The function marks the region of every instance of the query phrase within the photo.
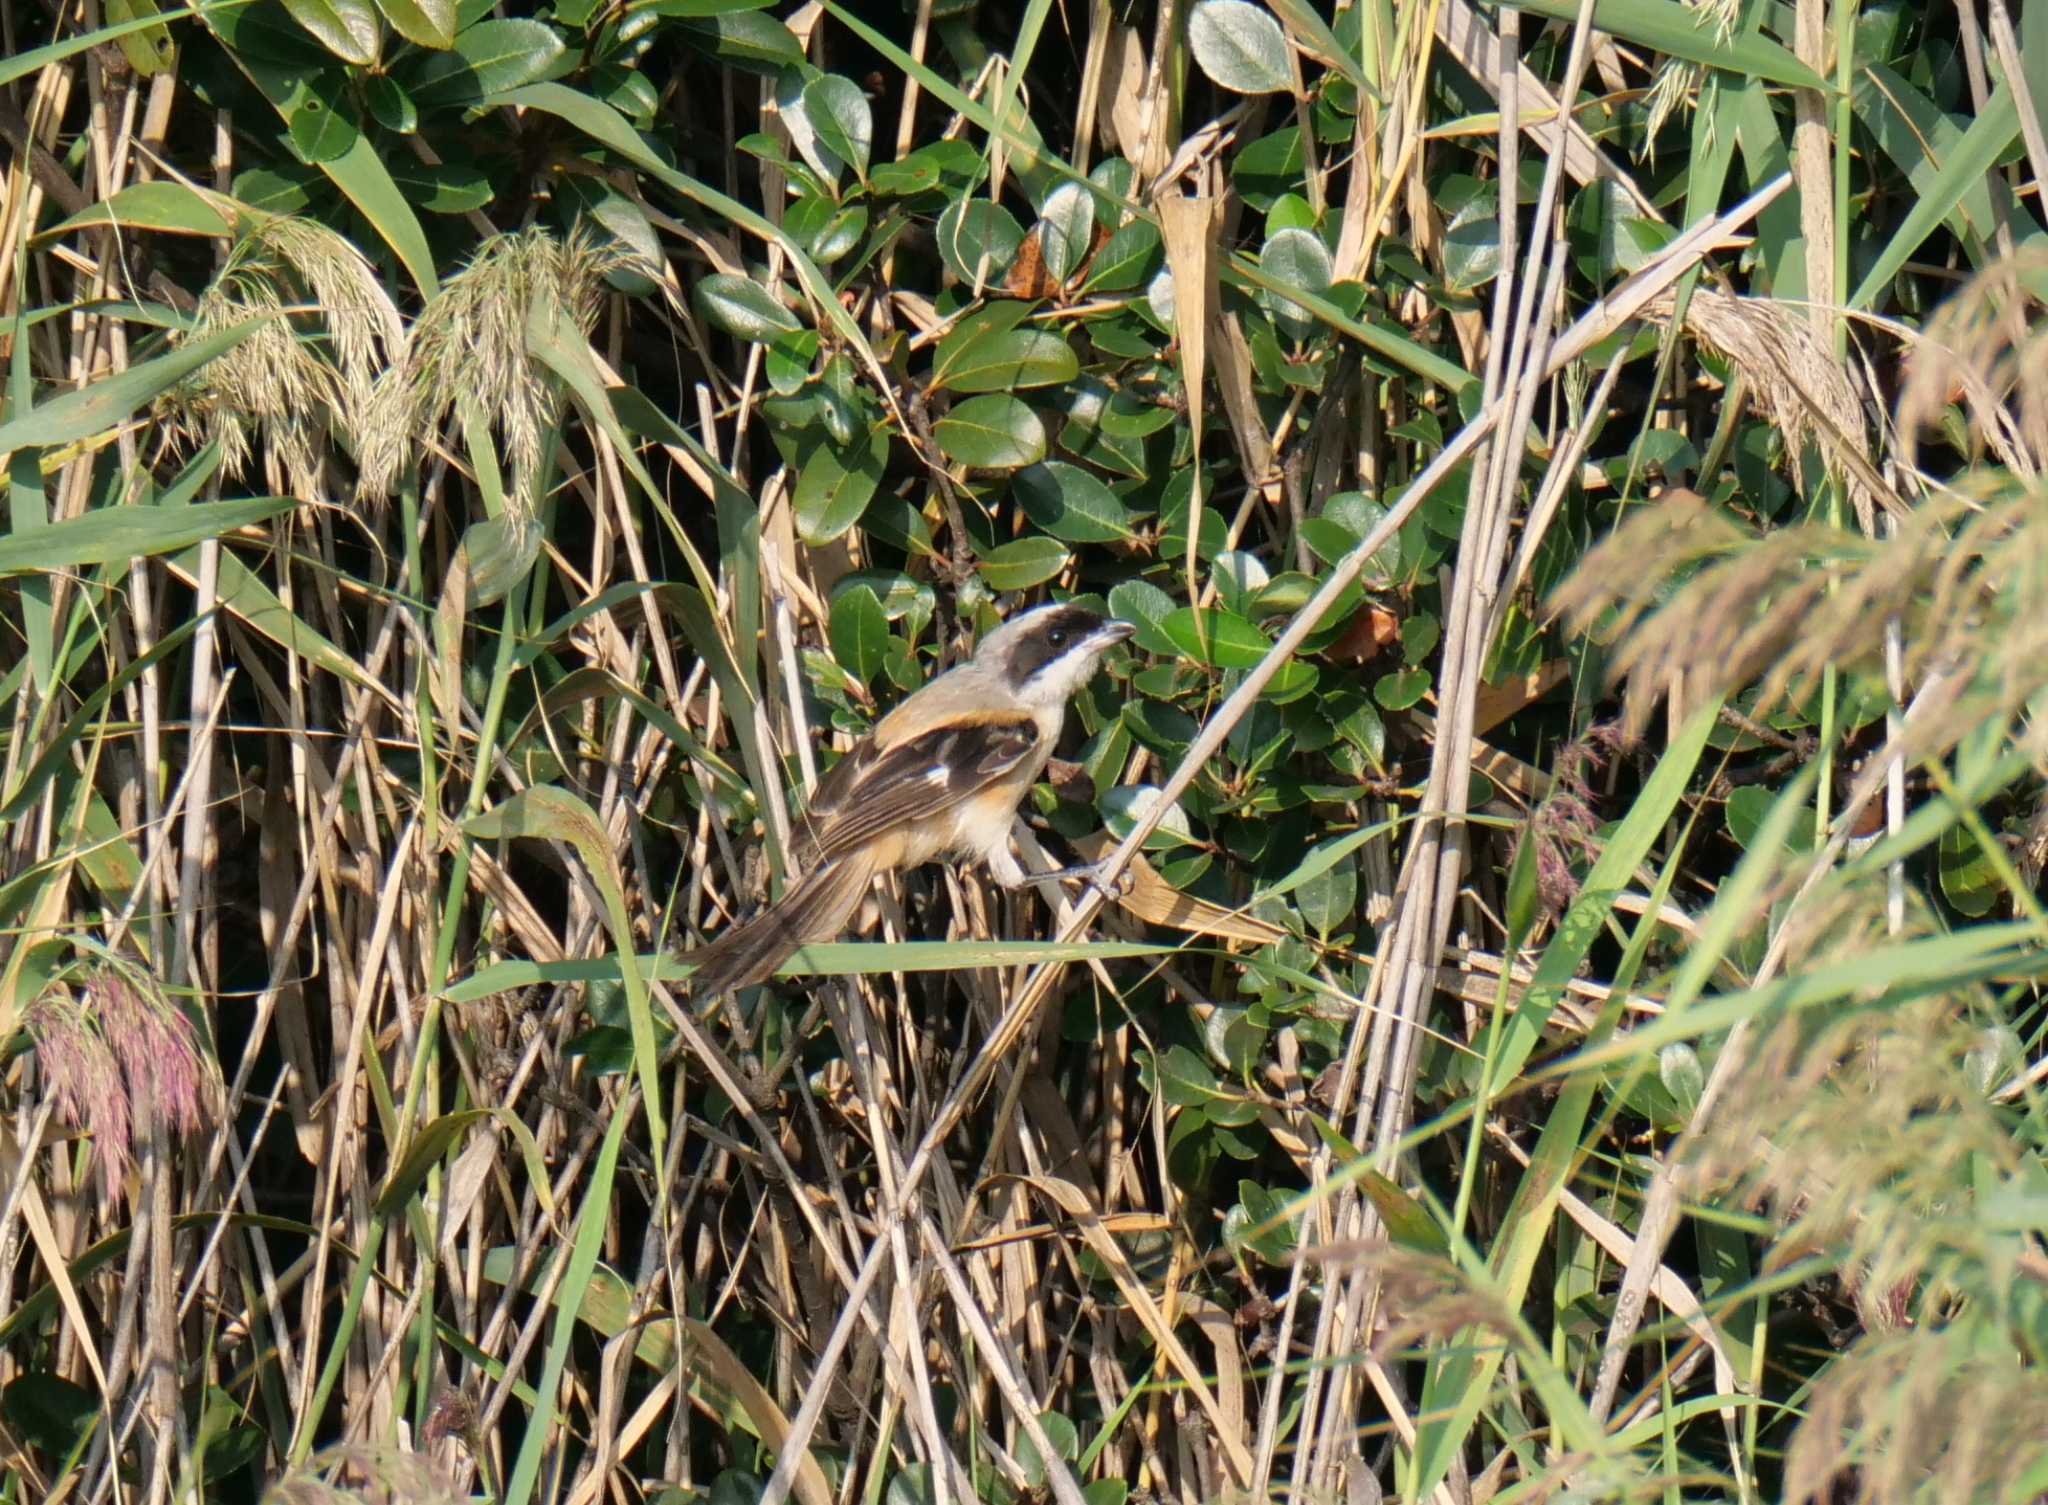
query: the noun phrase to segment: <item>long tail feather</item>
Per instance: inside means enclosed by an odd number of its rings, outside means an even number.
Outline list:
[[[832,939],[842,933],[868,889],[873,874],[872,863],[859,853],[828,861],[807,873],[779,902],[754,917],[730,927],[715,940],[681,958],[696,965],[689,985],[699,998],[765,981],[795,951],[809,942]]]

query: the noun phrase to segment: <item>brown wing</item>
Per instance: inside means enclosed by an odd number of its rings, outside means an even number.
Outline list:
[[[935,816],[974,796],[1034,756],[1041,735],[1034,721],[1028,717],[950,726],[908,738],[882,750],[871,739],[852,750],[819,782],[799,838],[805,864],[815,864],[852,851],[904,821]]]

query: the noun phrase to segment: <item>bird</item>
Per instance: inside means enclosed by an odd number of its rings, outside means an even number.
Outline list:
[[[938,676],[897,705],[820,780],[790,846],[801,875],[778,901],[680,958],[694,965],[690,991],[701,999],[763,982],[799,947],[841,935],[877,877],[949,855],[982,862],[1003,888],[1093,872],[1092,867],[1028,876],[1008,846],[1012,822],[1023,799],[1045,768],[1062,730],[1068,698],[1091,678],[1107,650],[1132,636],[1135,627],[1068,602],[1022,612],[988,634],[970,660]]]

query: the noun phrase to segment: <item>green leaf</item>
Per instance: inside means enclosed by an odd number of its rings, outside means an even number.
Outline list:
[[[1013,396],[993,394],[974,397],[962,402],[934,424],[934,436],[942,452],[954,462],[982,469],[1013,469],[1036,463],[1047,454],[1047,439],[1042,422],[1032,408]]]
[[[1454,293],[1469,293],[1487,285],[1498,275],[1501,263],[1501,234],[1499,221],[1485,204],[1475,201],[1459,211],[1445,232],[1443,250],[1445,286]]]
[[[1164,620],[1161,628],[1179,653],[1195,662],[1213,667],[1243,669],[1255,667],[1261,663],[1273,645],[1255,625],[1238,615],[1215,608],[1180,607]]]
[[[1107,600],[1111,615],[1136,627],[1134,642],[1147,653],[1170,656],[1177,654],[1179,650],[1173,639],[1165,633],[1163,625],[1175,609],[1173,599],[1163,590],[1147,581],[1126,579],[1110,590]]]
[[[289,91],[282,109],[291,143],[305,161],[322,165],[346,158],[362,144],[361,130],[347,106],[346,93],[339,75],[324,70],[298,79]]]
[[[1062,461],[1047,461],[1025,468],[1014,476],[1011,490],[1028,517],[1046,532],[1068,543],[1128,542],[1134,536],[1126,508],[1106,483],[1079,467]]]
[[[1061,1460],[1070,1462],[1078,1456],[1079,1448],[1078,1430],[1070,1419],[1057,1413],[1048,1411],[1039,1415],[1040,1426]],[[1045,1488],[1047,1480],[1046,1466],[1028,1432],[1019,1436],[1018,1461],[1023,1468],[1027,1485],[1035,1489]]]
[[[345,61],[361,67],[369,67],[378,60],[381,36],[377,12],[366,0],[283,0],[286,10],[331,53]]]
[[[178,181],[154,180],[129,185],[38,235],[38,239],[54,238],[91,225],[115,224],[128,228],[170,233],[218,237],[233,235],[235,229],[213,198]]]
[[[1406,710],[1417,704],[1430,688],[1433,678],[1427,669],[1411,668],[1381,677],[1374,685],[1374,697],[1382,707],[1394,711]]]
[[[418,162],[406,162],[393,169],[393,178],[411,202],[427,212],[441,214],[465,214],[490,204],[496,196],[496,190],[483,170],[474,163],[445,161],[434,165]]]
[[[1283,288],[1320,296],[1328,291],[1335,270],[1332,255],[1320,237],[1305,228],[1281,228],[1267,239],[1260,258],[1260,269]],[[1305,305],[1282,298],[1273,299],[1275,317],[1282,330],[1296,340],[1304,339],[1314,330],[1315,320]]]
[[[0,424],[0,453],[27,448],[50,448],[68,444],[112,430],[153,399],[249,338],[260,327],[261,319],[254,319],[184,344],[166,354],[138,364],[84,388],[64,393]]]
[[[1996,909],[2004,895],[2004,885],[1997,868],[1985,854],[1974,835],[1965,825],[1950,826],[1942,835],[1939,844],[1939,876],[1943,894],[1960,913],[1973,919],[1981,919]]]
[[[377,74],[365,80],[363,86],[364,100],[373,118],[387,129],[402,135],[415,134],[418,128],[418,108],[411,95],[390,74]]]
[[[806,458],[799,473],[791,504],[799,534],[807,544],[822,545],[845,534],[861,518],[885,471],[889,449],[889,432],[877,425],[847,447],[820,442]]]
[[[1072,349],[1061,335],[1047,329],[1020,329],[980,335],[949,351],[943,346],[935,370],[943,366],[943,375],[935,376],[935,383],[959,392],[1002,392],[1067,382],[1079,374],[1079,361]]]
[[[881,603],[874,590],[866,584],[856,584],[836,594],[832,603],[829,626],[829,634],[833,655],[838,664],[864,687],[871,683],[874,675],[883,665],[890,639],[889,624]]]
[[[679,30],[685,38],[718,61],[756,73],[773,75],[786,65],[802,62],[803,48],[789,28],[776,18],[754,11],[718,13],[699,20],[686,21]]]
[[[1050,538],[1029,537],[1010,542],[987,551],[977,562],[977,567],[990,588],[999,591],[1024,590],[1053,578],[1066,569],[1071,557],[1066,549]]]
[[[821,144],[853,168],[857,176],[865,180],[870,160],[873,137],[873,118],[869,103],[861,88],[850,80],[835,74],[822,74],[805,85],[802,96],[805,112]]]
[[[433,49],[446,49],[454,45],[458,24],[456,0],[377,0],[377,7],[394,30],[411,42]]]
[[[980,199],[957,199],[941,216],[936,230],[941,257],[954,276],[966,284],[978,286],[1000,277],[1016,260],[1024,239],[1024,230],[1006,208]]]
[[[1674,57],[1785,85],[1812,89],[1831,96],[1836,93],[1830,83],[1798,60],[1790,51],[1754,31],[1722,40],[1712,19],[1673,0],[1595,0],[1592,27]],[[1577,0],[1508,0],[1521,10],[1569,23],[1575,22],[1581,8]]]
[[[1189,44],[1203,72],[1217,85],[1244,95],[1291,91],[1293,86],[1287,41],[1280,25],[1268,12],[1245,0],[1200,0],[1189,15],[1187,26]]]
[[[138,76],[150,77],[169,71],[177,62],[177,48],[168,25],[156,24],[134,32],[123,32],[114,39]],[[105,38],[120,23],[152,19],[162,14],[155,0],[105,0],[101,10],[109,30],[93,34],[96,39]]]
[[[693,291],[693,299],[701,316],[714,326],[738,338],[765,344],[798,332],[804,327],[797,317],[752,279],[731,274],[717,273],[699,279]]]
[[[1124,290],[1137,287],[1157,270],[1163,259],[1163,249],[1158,229],[1151,220],[1133,219],[1112,232],[1090,265],[1082,288],[1089,292]]]
[[[475,103],[486,96],[517,88],[544,77],[566,50],[555,29],[535,20],[514,18],[482,20],[462,31],[449,51],[427,53],[402,79],[421,108],[444,108]]]
[[[1306,922],[1325,938],[1348,926],[1355,917],[1357,894],[1357,873],[1352,855],[1344,853],[1311,876],[1298,882],[1294,889],[1295,902]]]
[[[1904,220],[1869,269],[1848,302],[1851,309],[1865,309],[1943,221],[1976,189],[2020,132],[2019,111],[2010,88],[2000,86],[1959,142],[1940,164],[1931,182],[1918,194]]]
[[[1096,224],[1093,194],[1083,184],[1068,182],[1054,190],[1044,202],[1038,227],[1041,257],[1047,274],[1055,283],[1064,284],[1080,265],[1092,245]]]

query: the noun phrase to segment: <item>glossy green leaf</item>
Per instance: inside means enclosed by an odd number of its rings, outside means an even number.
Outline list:
[[[377,7],[391,27],[410,42],[433,49],[445,49],[454,45],[458,23],[457,0],[377,0]]]
[[[45,231],[38,238],[54,238],[87,226],[108,224],[163,233],[224,237],[234,234],[234,227],[214,198],[178,181],[154,180],[131,184]]]
[[[1073,379],[1079,372],[1079,361],[1066,339],[1050,329],[1017,329],[982,335],[947,353],[935,385],[966,393],[1003,392],[1055,384]]]
[[[323,165],[347,158],[360,147],[364,138],[348,104],[345,89],[339,75],[323,70],[299,79],[289,92],[282,108],[292,145],[305,161]]]
[[[934,424],[934,436],[944,456],[957,463],[980,469],[1011,469],[1030,465],[1046,457],[1047,439],[1040,417],[1023,401],[1007,395],[991,394],[966,399]]]
[[[811,80],[803,89],[804,110],[821,144],[854,169],[857,176],[866,178],[873,142],[873,118],[869,102],[860,87],[847,78],[826,73]]]
[[[1054,540],[1041,537],[1026,537],[991,549],[977,560],[977,567],[989,587],[998,591],[1025,590],[1055,578],[1066,568],[1071,558],[1069,552]]]
[[[874,590],[865,584],[857,584],[837,593],[832,602],[829,625],[829,634],[834,660],[865,688],[883,665],[890,639],[889,624],[881,603]]]
[[[1045,461],[1019,471],[1012,480],[1012,492],[1030,519],[1048,534],[1069,543],[1123,542],[1134,537],[1127,509],[1105,483],[1086,470],[1063,461]]]
[[[952,204],[940,217],[936,232],[941,256],[954,276],[971,285],[998,282],[1018,257],[1025,233],[1009,210],[981,199],[961,199]]]
[[[345,61],[360,67],[369,67],[377,61],[381,40],[381,30],[376,9],[366,0],[283,0],[286,10],[331,53]]]
[[[1233,613],[1214,608],[1179,607],[1160,626],[1178,652],[1197,663],[1213,667],[1241,669],[1256,667],[1265,657],[1273,645],[1254,624]]]
[[[701,316],[716,327],[736,337],[758,343],[768,343],[787,335],[797,334],[803,327],[799,319],[753,279],[717,272],[699,279],[693,290],[693,300]]]
[[[147,25],[141,30],[124,30],[114,39],[136,74],[146,78],[167,72],[176,65],[178,50],[169,25]],[[102,15],[110,28],[138,20],[146,21],[161,14],[157,0],[103,0]]]
[[[514,18],[482,20],[460,32],[450,50],[427,53],[403,75],[403,81],[420,107],[441,109],[475,103],[486,96],[514,89],[544,77],[564,52],[564,44],[554,28],[535,20]]]
[[[1136,627],[1135,645],[1145,652],[1158,655],[1173,655],[1179,651],[1174,641],[1164,630],[1164,622],[1176,610],[1173,598],[1157,586],[1143,580],[1129,579],[1119,583],[1110,590],[1107,600],[1111,615]]]
[[[1096,224],[1094,197],[1083,184],[1064,183],[1047,197],[1041,209],[1038,231],[1041,256],[1047,275],[1053,282],[1063,284],[1079,267],[1092,245]]]
[[[775,18],[756,11],[720,12],[700,20],[687,22],[678,31],[700,49],[721,62],[756,73],[774,74],[784,66],[802,61],[803,49],[787,26]]]
[[[809,453],[800,470],[791,502],[800,537],[808,544],[821,545],[844,535],[860,518],[877,489],[886,468],[889,449],[889,431],[877,426],[848,446],[820,443]]]

